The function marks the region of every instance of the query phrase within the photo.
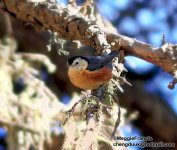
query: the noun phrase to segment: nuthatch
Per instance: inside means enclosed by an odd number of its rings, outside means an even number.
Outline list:
[[[113,51],[107,55],[97,56],[87,57],[79,56],[75,56],[69,59],[67,63],[68,67],[69,67],[68,72],[68,74],[69,78],[73,85],[85,90],[91,89],[90,90],[96,89],[102,85],[108,82],[112,77],[112,59],[118,54],[117,51]]]

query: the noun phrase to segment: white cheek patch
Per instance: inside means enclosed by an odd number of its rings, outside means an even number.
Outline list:
[[[73,64],[75,69],[80,70],[78,71],[85,70],[87,68],[88,64],[89,63],[85,60],[80,58],[76,58],[78,59],[74,60]],[[75,63],[79,62],[78,63],[78,64]]]
[[[82,70],[85,70],[88,66],[88,62],[87,61],[82,59],[81,62],[81,66]]]

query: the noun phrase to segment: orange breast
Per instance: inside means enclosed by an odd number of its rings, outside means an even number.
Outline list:
[[[110,68],[104,67],[103,68],[99,70],[93,71],[86,70],[80,71],[70,68],[69,67],[68,74],[69,78],[73,85],[77,86],[78,87],[85,90],[90,89],[92,90],[97,88],[101,85],[108,82],[112,77],[112,70]]]

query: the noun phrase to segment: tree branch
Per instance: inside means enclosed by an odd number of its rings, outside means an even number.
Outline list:
[[[116,50],[123,49],[126,55],[131,55],[135,56],[152,63],[160,67],[165,71],[171,74],[176,78],[177,61],[176,58],[177,54],[176,53],[176,45],[165,44],[160,48],[156,47],[122,35],[108,31],[101,21],[96,18],[94,19],[83,14],[80,11],[83,6],[73,7],[69,4],[68,8],[54,2],[41,0],[15,0],[17,1],[11,0],[5,0],[2,2],[5,7],[2,8],[3,10],[24,21],[29,22],[33,24],[37,27],[41,29],[49,29],[53,31],[57,32],[60,38],[64,38],[68,40],[80,40],[83,44],[91,46],[96,49],[97,53],[102,53],[100,52],[106,53],[110,50]]]

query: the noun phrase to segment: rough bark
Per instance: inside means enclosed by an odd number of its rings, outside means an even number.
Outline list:
[[[125,50],[125,55],[133,55],[153,63],[161,67],[166,71],[174,75],[176,60],[171,58],[175,55],[165,55],[170,53],[169,52],[165,53],[162,48],[158,48],[156,47],[116,33],[109,33],[106,29],[101,27],[97,24],[91,21],[86,18],[75,8],[70,8],[61,6],[51,2],[47,2],[43,0],[38,0],[39,3],[32,2],[25,0],[4,0],[3,3],[5,7],[2,7],[2,10],[5,11],[18,18],[29,23],[29,22],[41,29],[50,29],[58,33],[59,37],[64,38],[70,40],[79,40],[86,45],[92,46],[99,52],[106,49],[117,50],[120,48],[119,41],[121,45],[121,49]],[[160,102],[158,104],[158,109],[153,105],[155,110],[161,110],[161,120],[152,114],[160,114],[158,113],[153,113],[148,115],[144,115],[145,112],[150,113],[149,111],[154,103],[151,99],[147,99],[142,102],[139,98],[134,98],[133,101],[127,99],[126,95],[130,95],[132,89],[129,90],[124,94],[126,102],[125,100],[126,105],[128,104],[132,105],[133,103],[137,105],[136,108],[142,111],[143,115],[142,120],[142,126],[147,126],[153,130],[156,136],[161,137],[166,140],[171,142],[175,140],[176,138],[175,128],[176,124],[176,117],[169,109],[167,110],[166,106]],[[154,126],[154,121],[155,123],[157,119],[159,127]],[[162,120],[164,115],[167,120]],[[145,118],[150,116],[149,121]],[[137,95],[139,94],[132,93],[132,95]],[[145,97],[144,95],[141,97]]]
[[[127,37],[116,33],[112,33],[108,31],[102,26],[96,23],[96,20],[89,18],[84,16],[77,7],[73,7],[71,6],[65,7],[61,5],[54,2],[42,0],[15,0],[17,1],[11,0],[4,0],[3,3],[4,7],[2,7],[3,11],[6,11],[12,15],[20,19],[33,24],[38,27],[42,29],[49,29],[58,33],[59,37],[64,38],[68,40],[79,40],[86,45],[94,47],[97,51],[97,53],[104,51],[123,49],[126,53],[126,55],[131,55],[136,56],[152,63],[161,67],[165,71],[175,76],[176,76],[176,45],[166,45],[166,47],[160,48],[141,42],[132,38]]]

